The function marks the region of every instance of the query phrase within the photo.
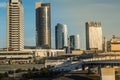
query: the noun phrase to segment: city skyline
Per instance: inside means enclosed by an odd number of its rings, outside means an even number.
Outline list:
[[[77,0],[76,2],[71,0],[67,1],[69,0],[63,1],[64,0],[59,1],[51,0],[48,1],[46,0],[42,2],[45,3],[43,2],[51,3],[52,5],[52,41],[52,45],[54,49],[55,41],[54,43],[55,39],[55,28],[54,26],[58,23],[63,23],[68,25],[68,34],[71,35],[77,34],[79,33],[81,37],[81,41],[80,44],[82,41],[81,47],[84,48],[85,48],[85,22],[90,21],[97,21],[102,23],[103,32],[103,36],[107,37],[109,41],[109,39],[113,36],[111,35],[115,35],[119,36],[119,34],[120,26],[119,28],[120,14],[119,16],[120,12],[119,10],[120,4],[119,6],[120,1],[118,0],[111,1],[113,0],[105,1],[101,0],[101,1],[98,0],[94,1],[90,0],[90,1]],[[25,45],[35,45],[35,2],[39,0],[33,0],[35,1],[29,0],[30,1],[25,1],[21,0],[23,1],[23,5],[25,13],[25,32],[24,30],[25,36]],[[0,38],[1,36],[0,45],[1,43],[0,47],[6,47],[6,13],[6,9],[4,5],[7,2],[4,0],[0,0],[0,13],[1,11],[0,18]],[[66,3],[72,4],[70,5],[66,5]]]

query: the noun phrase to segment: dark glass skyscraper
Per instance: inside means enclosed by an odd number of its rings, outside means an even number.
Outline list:
[[[41,2],[37,2],[36,5],[36,46],[37,48],[41,48],[46,49],[47,48],[51,48],[51,8],[50,3],[46,3],[42,4]]]

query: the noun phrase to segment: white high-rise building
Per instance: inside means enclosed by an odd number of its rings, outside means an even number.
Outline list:
[[[64,47],[68,47],[68,38],[67,29],[67,25],[58,23],[55,28],[55,33],[56,45],[56,49],[63,49]]]
[[[9,2],[7,2],[7,50],[12,51],[20,51],[24,49],[24,13],[23,9],[22,2],[21,0],[9,0]]]
[[[96,50],[102,50],[102,30],[101,23],[99,22],[86,22],[86,49],[89,50],[93,50],[91,49]]]

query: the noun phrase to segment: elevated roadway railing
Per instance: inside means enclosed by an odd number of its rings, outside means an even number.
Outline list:
[[[82,59],[82,60],[84,64],[95,65],[102,64],[100,65],[105,64],[110,64],[108,65],[115,64],[120,65],[120,54],[110,54],[106,53],[102,53],[100,54],[96,55],[98,54],[95,55],[91,58],[86,59]]]

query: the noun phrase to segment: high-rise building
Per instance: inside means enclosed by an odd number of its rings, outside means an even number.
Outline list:
[[[24,13],[23,9],[22,2],[21,0],[9,0],[9,2],[7,2],[7,50],[18,51],[20,51],[24,49]]]
[[[56,45],[56,49],[62,49],[66,47],[68,47],[68,38],[67,29],[67,25],[58,23],[55,27],[55,37],[56,41],[55,39]]]
[[[36,47],[39,48],[51,48],[51,7],[50,3],[46,3],[36,2]]]
[[[80,36],[78,35],[71,35],[70,38],[70,48],[73,49],[71,50],[80,49]]]
[[[86,49],[89,50],[102,50],[102,30],[101,23],[99,22],[86,22]]]

